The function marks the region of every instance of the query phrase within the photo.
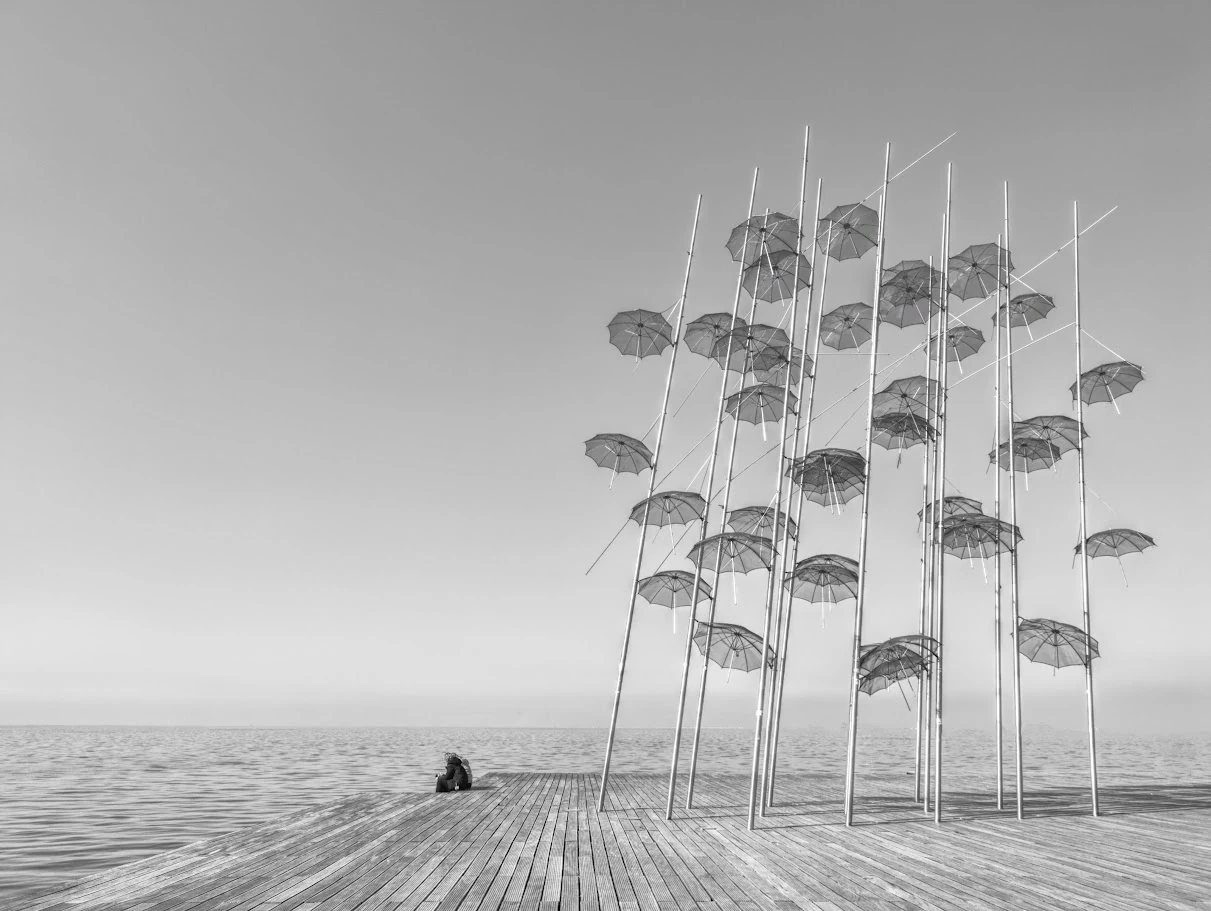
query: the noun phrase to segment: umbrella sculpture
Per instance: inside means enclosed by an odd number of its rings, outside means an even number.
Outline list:
[[[789,524],[789,534],[792,538],[797,537],[798,531],[796,523],[783,512],[770,506],[749,506],[732,510],[727,516],[727,525],[733,530],[768,538],[776,525],[776,533],[780,538]]]
[[[1019,652],[1033,662],[1049,665],[1055,668],[1077,665],[1086,666],[1090,652],[1093,658],[1100,657],[1098,642],[1092,637],[1086,637],[1086,633],[1079,627],[1058,621],[1041,618],[1019,620],[1017,639]],[[1085,648],[1087,639],[1089,648]]]
[[[1117,398],[1132,391],[1144,378],[1142,370],[1138,365],[1125,361],[1121,361],[1100,365],[1082,374],[1080,384],[1082,402],[1086,404],[1110,401],[1118,412]],[[1075,382],[1069,389],[1075,402],[1077,385]]]
[[[699,577],[696,596],[691,599],[691,593],[694,588],[695,574],[680,570],[665,570],[640,580],[638,584],[637,593],[651,604],[669,608],[673,619],[673,629],[676,633],[676,608],[689,606],[710,598],[712,594],[710,586]]]
[[[944,497],[942,507],[943,518],[953,515],[982,515],[982,503],[973,499],[957,495],[949,495]],[[919,521],[930,516],[932,512],[933,503],[931,502],[917,513]]]
[[[957,514],[943,517],[941,525],[941,543],[944,552],[962,559],[972,559],[977,556],[982,560],[1003,552],[1011,552],[1022,539],[1020,530],[1006,521],[983,515]]]
[[[819,325],[820,342],[837,350],[860,347],[871,338],[871,321],[872,307],[861,303],[853,303],[840,306],[822,316]]]
[[[958,363],[962,372],[961,361],[978,352],[986,340],[982,332],[972,327],[960,324],[948,328],[946,341],[948,361]],[[936,336],[930,342],[929,349],[931,358],[935,357],[937,344]]]
[[[631,511],[630,519],[638,524],[642,523],[646,512],[648,525],[666,526],[686,524],[702,519],[706,511],[706,503],[703,497],[696,492],[670,491],[658,493],[636,504]]]
[[[790,412],[795,412],[798,406],[797,399],[793,392],[785,391],[783,387],[770,384],[760,383],[745,388],[727,398],[725,405],[726,411],[735,419],[752,423],[761,426],[763,439],[765,439],[764,423],[769,422],[777,422],[782,420],[784,405],[788,400]]]
[[[791,298],[794,294],[797,275],[797,286],[800,291],[809,285],[811,267],[808,258],[802,255],[796,256],[793,250],[775,252],[764,256],[745,269],[742,279],[742,286],[755,300],[774,303]]]
[[[1050,415],[1030,418],[1015,422],[1013,428],[1015,439],[1039,439],[1047,441],[1061,456],[1065,453],[1076,449],[1080,439],[1089,437],[1088,432],[1083,430],[1078,421],[1070,417],[1059,415]]]
[[[806,499],[828,507],[838,507],[864,492],[866,472],[865,461],[861,454],[852,450],[833,448],[825,448],[808,453],[805,457],[794,460],[787,469],[787,474],[800,489]]]
[[[726,363],[731,371],[747,373],[765,369],[776,364],[778,355],[784,356],[792,345],[785,331],[779,328],[762,324],[756,324],[736,329],[721,336],[712,347],[710,356],[722,366]],[[728,358],[729,349],[731,353],[730,362]]]
[[[910,415],[928,423],[932,421],[938,402],[938,382],[919,375],[891,381],[885,389],[877,393],[873,398],[874,405],[872,414],[874,418],[889,414],[899,414]]]
[[[795,251],[798,239],[799,225],[797,218],[777,212],[762,216],[754,216],[733,229],[726,245],[734,262],[743,262],[746,266],[754,263],[759,256]]]
[[[1121,558],[1124,554],[1139,553],[1147,548],[1156,546],[1155,540],[1147,534],[1129,528],[1117,528],[1095,533],[1087,537],[1086,544],[1088,556],[1092,558],[1107,556],[1115,556],[1126,583],[1127,579]],[[1080,543],[1074,547],[1074,558],[1082,552]]]
[[[770,569],[773,555],[769,540],[747,533],[731,531],[710,536],[692,547],[687,556],[694,563],[701,563],[703,571],[712,571],[717,554],[720,558],[720,573],[746,573],[758,569]]]
[[[1052,443],[1049,439],[1027,437],[1013,439],[1014,470],[1026,473],[1054,466],[1063,453],[1056,444]],[[996,462],[1002,470],[1009,471],[1009,458],[1010,442],[1004,442],[995,450],[989,453],[989,463]]]
[[[926,635],[911,635],[898,637],[871,645],[861,646],[859,661],[859,691],[871,695],[903,680],[928,674],[928,661],[938,654],[938,643]]]
[[[652,467],[653,455],[650,449],[640,440],[622,434],[604,433],[593,437],[585,441],[586,455],[600,467],[609,468],[612,472],[610,484],[611,488],[615,476],[620,472],[638,474]]]
[[[995,243],[971,245],[957,255],[950,257],[948,265],[948,280],[950,293],[964,300],[974,298],[985,298],[994,293],[998,285],[1008,285],[1009,275],[1013,268],[1012,260],[1008,252]]]
[[[759,382],[782,386],[786,384],[788,366],[792,377],[797,377],[801,370],[805,370],[808,377],[814,373],[814,366],[810,357],[804,362],[804,353],[796,346],[788,357],[788,350],[769,346],[752,359],[754,376]]]
[[[1000,325],[1005,326],[1007,318],[1010,328],[1027,327],[1032,323],[1047,316],[1054,307],[1053,299],[1047,295],[1033,292],[1014,297],[999,308],[992,318],[994,322],[1000,320]]]
[[[730,332],[746,327],[747,323],[742,317],[736,316],[734,326],[731,314],[723,313],[710,313],[702,316],[688,323],[684,331],[684,340],[691,351],[705,357],[711,357],[715,344]]]
[[[881,415],[872,419],[872,441],[886,449],[898,451],[897,467],[899,467],[903,450],[936,438],[934,428],[926,421],[910,413],[895,412]]]
[[[878,214],[875,210],[860,203],[837,206],[817,223],[817,244],[821,252],[839,261],[860,257],[876,246],[878,237]]]
[[[784,585],[791,597],[821,604],[821,624],[825,623],[825,604],[830,614],[834,604],[857,596],[858,580],[857,576],[858,566],[857,561],[836,554],[822,554],[812,556],[798,562],[792,571],[786,574]]]
[[[638,309],[618,313],[608,325],[610,341],[622,354],[639,358],[651,355],[659,355],[672,344],[673,330],[669,323],[660,313]]]
[[[707,623],[699,621],[696,626],[693,640],[699,651],[710,660],[729,671],[728,680],[732,669],[748,672],[761,667],[762,637],[741,625],[725,623]],[[766,659],[770,668],[776,665],[776,656],[771,647]]]
[[[884,270],[880,286],[879,319],[901,328],[913,325],[923,324],[940,309],[942,278],[941,273],[921,260],[906,260]]]

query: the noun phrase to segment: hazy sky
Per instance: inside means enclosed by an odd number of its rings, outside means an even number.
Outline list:
[[[954,161],[953,251],[997,237],[1003,180],[1011,183],[1013,260],[1025,270],[1069,238],[1074,198],[1087,222],[1118,206],[1082,243],[1082,297],[1088,331],[1148,374],[1116,412],[1100,404],[1089,413],[1090,530],[1127,525],[1155,535],[1160,547],[1125,561],[1130,588],[1110,559],[1091,565],[1100,720],[1110,730],[1206,729],[1211,712],[1207,586],[1206,312],[1208,9],[1204,3],[1097,3],[387,3],[128,4],[7,3],[0,23],[0,722],[606,724],[637,538],[631,525],[590,576],[584,571],[646,490],[647,476],[610,478],[583,456],[582,440],[604,430],[641,435],[656,415],[669,354],[633,365],[608,345],[605,325],[619,309],[666,309],[678,296],[696,194],[705,195],[687,317],[730,308],[735,278],[723,241],[744,215],[753,166],[762,166],[757,209],[795,206],[803,126],[812,124],[811,182],[824,179],[824,210],[875,189],[889,139],[895,171],[952,132],[959,135],[891,185],[886,262],[938,255],[946,161]],[[915,630],[920,449],[903,458],[875,451],[867,638]],[[1023,614],[1080,622],[1075,461],[1071,455],[1021,493]],[[980,569],[950,562],[948,707],[958,725],[985,726],[991,713],[991,599]],[[852,607],[828,617],[798,607],[787,724],[836,724],[843,721]],[[640,602],[622,722],[671,725],[685,621]],[[968,497],[991,501],[991,370],[954,390],[950,477]],[[1070,413],[1071,329],[1024,352],[1018,362],[1018,414]],[[1084,724],[1081,673],[1024,665],[1026,721]],[[710,428],[719,375],[713,366],[667,431],[668,466]],[[839,516],[807,507],[803,550],[857,554],[858,499]],[[748,724],[757,676],[715,674],[707,723]],[[1072,320],[1072,259],[1066,250],[1028,279],[1058,304],[1041,332]],[[873,255],[831,269],[828,306],[871,298]],[[863,430],[854,395],[822,417],[813,442],[860,448]],[[818,411],[863,380],[865,358],[822,358]],[[722,596],[720,618],[759,627],[763,575]],[[775,477],[768,459],[736,482],[734,505],[768,501]],[[862,703],[872,723],[911,723],[894,691]],[[705,367],[683,349],[672,396],[680,404]],[[884,350],[896,356],[920,342],[922,329],[886,330]],[[760,431],[743,425],[738,466],[762,451]],[[701,447],[665,486],[686,485],[707,454]],[[652,570],[669,549],[667,533],[649,548]],[[1088,341],[1087,365],[1118,359]],[[777,322],[783,309],[763,303],[757,318]],[[967,320],[988,331],[990,305]]]

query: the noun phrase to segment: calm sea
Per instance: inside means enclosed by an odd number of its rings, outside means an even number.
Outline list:
[[[606,734],[601,729],[240,728],[0,727],[0,906],[49,886],[345,795],[368,790],[429,790],[447,749],[469,756],[476,776],[507,770],[599,772]],[[1140,738],[1102,735],[1099,741],[1099,766],[1104,784],[1211,780],[1211,736]],[[786,731],[780,751],[780,770],[842,775],[845,731]],[[1071,771],[1074,784],[1084,781],[1087,757],[1083,733],[1028,728],[1031,760],[1052,772]],[[646,729],[619,732],[613,770],[665,772],[672,732]],[[912,731],[874,730],[862,734],[861,771],[890,772],[911,767]],[[701,766],[704,771],[746,772],[750,761],[751,731],[714,728],[704,732]],[[992,749],[990,734],[956,731],[947,734],[947,762],[985,764]]]

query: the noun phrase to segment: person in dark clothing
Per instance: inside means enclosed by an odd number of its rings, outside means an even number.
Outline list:
[[[443,793],[455,790],[465,790],[471,788],[471,779],[461,757],[456,754],[448,753],[445,758],[447,764],[445,774],[437,776],[436,787],[436,793]]]

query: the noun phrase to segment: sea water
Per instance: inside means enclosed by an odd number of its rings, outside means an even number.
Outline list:
[[[599,772],[604,754],[605,730],[572,728],[383,728],[0,727],[0,907],[53,885],[350,794],[371,790],[430,791],[446,750],[468,755],[476,778],[497,771]],[[1211,736],[1152,738],[1104,735],[1099,739],[1099,769],[1103,785],[1155,782],[1211,782]],[[778,753],[781,771],[843,776],[846,731],[786,730]],[[1082,732],[1029,727],[1030,763],[1053,774],[1071,774],[1074,787],[1083,785],[1087,772],[1087,742]],[[672,731],[642,729],[619,731],[612,768],[615,772],[668,772]],[[898,773],[912,767],[912,730],[872,729],[861,733],[859,773]],[[747,772],[751,761],[752,730],[705,729],[699,769],[714,772]],[[947,731],[947,762],[967,768],[988,764],[993,751],[991,733]],[[1006,771],[1014,752],[1006,740]]]

